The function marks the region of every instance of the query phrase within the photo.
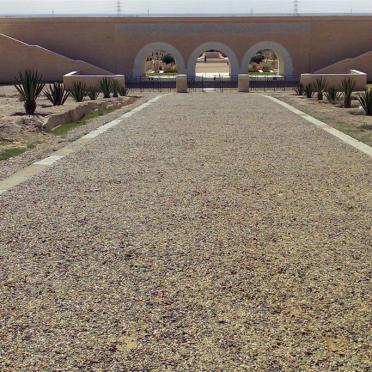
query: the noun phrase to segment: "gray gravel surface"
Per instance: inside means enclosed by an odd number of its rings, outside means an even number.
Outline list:
[[[327,370],[366,371],[371,367],[369,329],[371,318],[370,308],[371,190],[372,160],[260,95],[227,93],[193,93],[184,95],[168,95],[98,138],[88,147],[62,160],[45,172],[1,197],[0,275],[1,285],[0,312],[0,369],[6,371],[154,371],[273,371],[290,370],[323,371]]]

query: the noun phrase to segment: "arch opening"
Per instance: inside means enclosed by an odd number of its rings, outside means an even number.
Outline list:
[[[223,44],[218,42],[210,42],[203,44],[196,48],[191,55],[188,62],[188,76],[198,78],[216,79],[216,77],[224,79],[231,79],[232,76],[237,76],[239,71],[238,65],[238,61],[234,52],[230,48]]]
[[[242,61],[241,69],[241,73],[248,73],[256,78],[264,77],[267,78],[277,78],[279,77],[283,79],[290,80],[294,78],[294,70],[291,56],[285,47],[276,42],[264,41],[252,46],[245,54]]]
[[[146,77],[159,78],[174,78],[177,73],[177,63],[175,58],[172,54],[167,52],[166,50],[161,50],[157,49],[152,51],[150,55],[145,58],[145,69],[144,74]]]
[[[281,76],[284,72],[283,67],[283,63],[278,57],[274,50],[270,49],[265,49],[257,52],[251,59],[248,66],[248,73],[252,76],[261,77],[277,77]]]
[[[231,74],[231,67],[229,59],[227,55],[220,51],[215,49],[211,49],[203,52],[197,59],[195,66],[195,76],[198,78],[221,78],[225,79],[230,78]]]
[[[160,42],[149,44],[142,48],[137,55],[134,62],[133,73],[133,78],[141,78],[146,77],[154,79],[173,78],[175,77],[177,73],[184,73],[186,72],[184,60],[182,56],[176,48],[169,44]]]

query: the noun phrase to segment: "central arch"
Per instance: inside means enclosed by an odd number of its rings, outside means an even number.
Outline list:
[[[163,42],[155,42],[146,45],[138,52],[134,61],[133,70],[133,77],[139,77],[145,75],[145,60],[148,56],[150,54],[155,50],[163,50],[170,54],[175,58],[177,65],[178,72],[182,74],[186,74],[186,69],[184,59],[180,52],[176,48],[170,44]]]
[[[256,44],[249,49],[245,54],[242,61],[241,68],[241,73],[247,73],[247,68],[253,56],[258,52],[262,50],[273,50],[277,56],[279,61],[279,73],[286,76],[288,80],[289,79],[294,78],[294,71],[292,59],[287,49],[282,45],[278,43],[270,41],[264,41]]]
[[[235,54],[229,47],[222,43],[218,42],[206,42],[195,49],[190,56],[188,60],[187,72],[189,77],[195,77],[195,72],[197,60],[200,55],[204,52],[210,50],[217,50],[222,52],[228,57],[230,65],[230,76],[237,76],[239,72],[239,65],[238,60]]]

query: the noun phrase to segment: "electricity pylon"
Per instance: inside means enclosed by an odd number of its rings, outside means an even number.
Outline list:
[[[116,12],[119,17],[121,14],[121,0],[117,0],[116,5]]]
[[[299,0],[293,0],[293,15],[297,16],[298,14],[299,16]]]

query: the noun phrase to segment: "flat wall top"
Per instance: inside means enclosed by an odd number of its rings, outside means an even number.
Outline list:
[[[365,21],[372,22],[372,15],[350,15],[346,16],[344,15],[336,16],[328,15],[326,16],[212,16],[173,16],[151,17],[130,17],[90,16],[54,16],[4,17],[0,17],[0,24],[29,23],[104,23],[150,23],[154,24],[175,23],[227,23],[239,23],[243,22],[248,23],[259,23],[268,21],[282,23],[292,23],[303,22],[344,21],[348,22],[355,21],[361,22]]]

